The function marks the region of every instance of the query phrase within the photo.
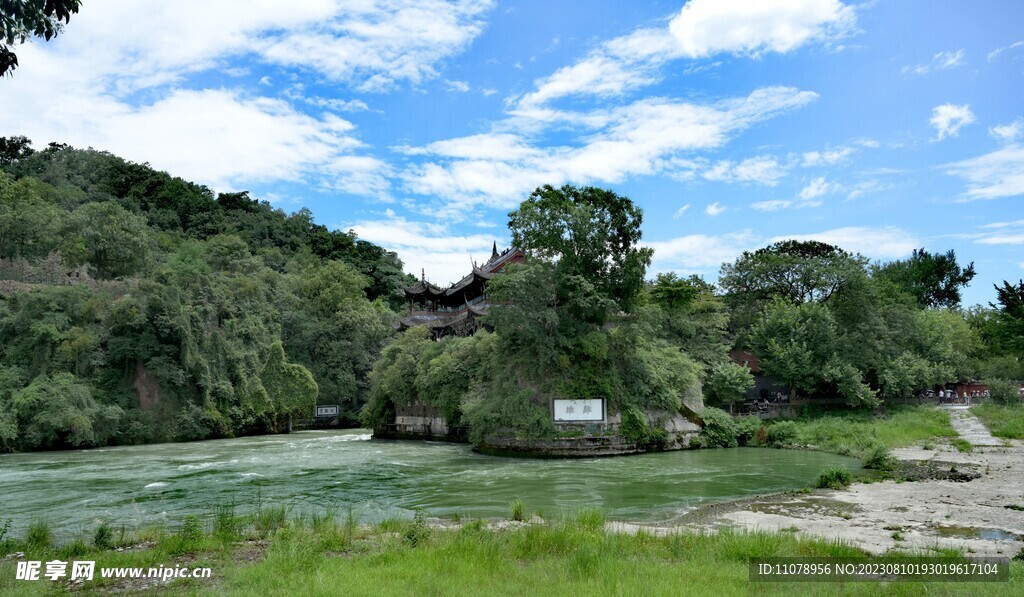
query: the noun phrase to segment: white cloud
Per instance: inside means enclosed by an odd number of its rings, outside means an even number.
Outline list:
[[[664,28],[643,28],[604,43],[581,60],[537,81],[535,91],[514,99],[523,110],[536,109],[555,99],[579,94],[598,96],[618,95],[661,80],[660,68],[666,62],[682,58],[697,59],[721,53],[758,57],[770,52],[785,53],[812,42],[830,42],[850,34],[855,26],[854,9],[835,0],[689,0]]]
[[[794,205],[794,202],[790,200],[769,200],[765,201],[755,202],[749,206],[753,209],[761,211],[775,211],[788,208]]]
[[[958,176],[967,180],[968,186],[965,200],[992,199],[1011,196],[1024,195],[1024,147],[1012,143],[996,151],[963,161],[947,164],[943,166],[947,174]]]
[[[692,0],[685,4],[680,13],[670,22],[669,29],[681,56],[697,58],[722,52],[757,56],[769,52],[786,53],[812,41],[827,41],[846,35],[854,25],[855,17],[853,9],[836,0]]]
[[[684,216],[691,206],[690,204],[686,204],[675,211],[673,215],[673,219],[678,219]]]
[[[1003,125],[999,125],[989,128],[989,132],[991,136],[999,141],[1006,143],[1012,143],[1018,140],[1024,132],[1024,119],[1018,118],[1013,121]]]
[[[838,147],[838,148],[822,151],[812,151],[803,153],[801,165],[805,167],[812,167],[828,165],[834,165],[847,160],[856,150],[851,147]]]
[[[706,206],[705,210],[704,210],[706,214],[713,217],[719,215],[729,209],[725,206],[721,206],[719,202],[715,202]]]
[[[644,245],[655,250],[649,272],[661,272],[674,271],[682,273],[691,273],[713,269],[717,270],[722,263],[733,260],[741,254],[743,250],[748,250],[756,246],[756,240],[749,230],[719,236],[700,234],[689,235],[662,241],[645,242]]]
[[[1024,41],[1017,41],[1007,46],[1001,47],[994,50],[989,53],[987,57],[988,62],[994,61],[999,55],[1008,50],[1023,46],[1024,46]]]
[[[932,58],[931,62],[926,64],[912,65],[904,66],[901,70],[902,75],[909,73],[923,75],[935,70],[944,70],[958,66],[963,65],[964,61],[965,49],[960,49],[954,52],[949,52],[945,51],[936,53]]]
[[[825,194],[831,190],[832,186],[831,184],[827,182],[825,177],[819,177],[814,179],[800,191],[799,195],[801,199],[808,200],[812,200]]]
[[[789,88],[772,87],[755,90],[750,96],[704,105],[651,98],[614,108],[583,113],[561,113],[550,120],[574,122],[591,132],[578,138],[575,145],[541,147],[531,139],[532,131],[494,132],[436,142],[422,147],[398,147],[405,153],[433,156],[438,159],[410,166],[402,175],[406,190],[412,193],[447,198],[450,202],[443,216],[452,216],[463,207],[478,203],[499,207],[515,205],[538,185],[571,183],[582,184],[619,182],[631,176],[656,174],[679,167],[678,159],[688,152],[722,146],[733,136],[755,123],[811,102],[818,95]],[[737,174],[754,179],[772,171],[754,159]],[[533,125],[544,127],[549,121],[535,121]]]
[[[453,80],[445,80],[445,87],[450,91],[464,93],[470,91],[470,86],[467,82],[463,81]]]
[[[912,234],[899,228],[890,226],[886,227],[843,227],[815,233],[777,236],[769,240],[774,243],[785,240],[815,240],[838,246],[845,250],[874,258],[898,258],[910,253],[914,249],[922,246],[921,241]]]
[[[428,280],[438,285],[445,286],[460,279],[471,271],[473,259],[482,262],[489,258],[494,240],[501,246],[502,238],[486,234],[452,235],[445,226],[409,221],[400,217],[390,217],[383,220],[362,221],[342,228],[354,230],[360,238],[373,242],[389,250],[398,252],[405,264],[405,270],[418,278],[424,269]]]
[[[960,105],[948,104],[945,104],[934,107],[932,116],[929,121],[937,132],[937,140],[940,141],[947,137],[954,137],[958,136],[960,129],[965,126],[975,122],[975,117],[968,104]]]
[[[489,96],[493,95],[497,93],[497,90],[493,88],[484,88],[480,90],[481,92],[484,96]]]
[[[775,186],[788,172],[788,166],[781,164],[773,156],[760,156],[746,159],[738,163],[734,163],[730,161],[720,161],[710,167],[702,173],[703,177],[709,180],[725,182],[754,182],[768,186]]]
[[[1024,233],[1019,234],[994,235],[982,238],[974,241],[978,243],[991,245],[1014,244],[1012,245],[1024,244]]]
[[[989,228],[993,228],[997,229],[1011,227],[1024,227],[1024,219],[1019,220],[1006,222],[996,222],[981,226],[979,227],[984,229]]]
[[[694,234],[661,241],[644,242],[644,246],[655,249],[650,272],[704,273],[718,269],[723,263],[734,261],[742,252],[784,240],[816,240],[838,246],[842,249],[878,259],[889,259],[903,257],[922,245],[918,238],[905,230],[893,227],[874,228],[860,227],[845,227],[809,234],[782,235],[766,239],[748,230],[718,235]]]
[[[387,192],[386,165],[371,157],[354,155],[363,144],[351,134],[353,124],[329,113],[318,119],[299,112],[282,100],[247,96],[234,90],[176,90],[150,105],[133,106],[107,96],[83,94],[59,95],[47,109],[17,104],[0,113],[0,130],[18,130],[40,143],[56,140],[80,147],[98,147],[220,190],[239,188],[254,182],[282,180],[305,180],[362,194],[383,196]],[[10,81],[16,85],[36,82],[29,76]]]

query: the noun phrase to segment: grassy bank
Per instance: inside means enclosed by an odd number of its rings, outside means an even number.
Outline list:
[[[977,416],[989,429],[993,436],[1009,439],[1024,439],[1024,405],[1010,406],[1004,406],[989,402],[971,408],[971,412]]]
[[[439,595],[561,595],[650,594],[745,595],[750,593],[785,594],[800,593],[871,595],[955,594],[981,591],[994,595],[1018,595],[1024,591],[1024,564],[1014,563],[1010,583],[979,585],[900,583],[815,583],[750,585],[747,563],[755,558],[779,556],[864,557],[863,551],[838,542],[795,538],[791,533],[722,533],[715,535],[683,533],[660,537],[642,533],[631,535],[607,532],[601,512],[587,510],[565,521],[495,530],[476,520],[457,529],[438,530],[422,520],[390,521],[374,526],[360,526],[329,513],[282,518],[278,509],[269,515],[239,517],[225,510],[198,526],[195,518],[176,531],[152,530],[132,539],[144,542],[143,547],[120,551],[96,548],[81,541],[60,547],[24,544],[27,559],[94,559],[98,567],[179,565],[212,567],[211,579],[173,581],[168,588],[173,593],[232,595],[331,595],[335,594],[370,595],[428,594]],[[54,589],[49,581],[14,581],[15,561],[0,560],[0,593],[43,594]],[[105,579],[92,581],[82,588],[93,591],[152,590],[161,585]]]
[[[950,424],[948,413],[933,406],[898,406],[889,408],[885,414],[876,415],[868,411],[831,411],[813,412],[795,419],[761,421],[756,416],[737,420],[737,438],[740,444],[751,446],[778,447],[806,447],[861,458],[869,458],[875,451],[943,440],[957,435]]]

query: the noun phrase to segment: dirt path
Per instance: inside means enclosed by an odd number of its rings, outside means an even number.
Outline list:
[[[953,414],[954,427],[976,447],[972,453],[961,453],[948,444],[932,450],[905,448],[892,452],[897,459],[909,461],[924,461],[937,470],[946,470],[950,467],[971,468],[981,476],[969,482],[942,480],[907,482],[856,483],[846,490],[815,490],[811,493],[774,495],[709,506],[683,516],[678,522],[684,528],[712,531],[725,528],[790,532],[807,536],[843,540],[879,555],[893,549],[927,551],[944,547],[960,549],[972,556],[1012,557],[1024,547],[1024,512],[1015,508],[1024,509],[1024,445],[1016,440],[1008,446],[991,436],[981,423],[967,412]],[[663,534],[673,529],[663,528],[652,530]],[[632,525],[620,525],[622,531],[629,532]]]

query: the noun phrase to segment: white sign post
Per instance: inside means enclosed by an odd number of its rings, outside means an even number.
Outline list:
[[[553,418],[555,422],[603,422],[605,419],[604,406],[604,399],[579,399],[575,400],[555,399],[553,402]]]
[[[339,406],[335,405],[316,405],[316,417],[321,418],[334,417],[339,415]]]

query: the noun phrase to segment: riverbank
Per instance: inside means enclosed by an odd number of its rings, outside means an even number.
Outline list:
[[[710,506],[683,516],[675,523],[709,531],[726,529],[735,530],[775,532],[785,531],[804,537],[827,537],[843,540],[877,555],[895,549],[955,549],[977,556],[1010,557],[1024,549],[1024,444],[1018,440],[980,441],[969,416],[958,411],[951,421],[968,439],[941,440],[933,439],[922,440],[915,446],[894,449],[891,453],[903,467],[970,473],[952,476],[959,479],[937,479],[909,482],[900,478],[878,482],[856,483],[845,490],[818,490],[759,497]]]
[[[439,528],[422,518],[363,526],[330,513],[286,519],[280,509],[267,509],[254,517],[237,518],[231,510],[221,510],[206,528],[196,518],[174,533],[157,532],[126,539],[113,535],[106,550],[81,543],[56,548],[29,544],[24,553],[0,559],[0,594],[40,595],[63,591],[93,593],[160,591],[166,594],[223,595],[325,595],[329,594],[372,595],[430,594],[435,595],[638,595],[642,594],[747,595],[754,588],[749,579],[749,561],[760,558],[779,557],[871,558],[870,553],[841,540],[804,538],[788,532],[720,531],[712,534],[684,531],[658,536],[645,532],[621,533],[609,528],[599,510],[582,511],[562,521],[464,521]],[[756,585],[759,594],[789,595],[810,590],[820,594],[869,595],[965,594],[1018,595],[1024,590],[1024,563],[1014,562],[1009,583],[765,583]],[[16,560],[95,560],[97,570],[113,567],[211,569],[210,578],[165,580],[145,578],[98,578],[88,581],[15,580]],[[968,554],[945,551],[940,555],[954,559]]]

